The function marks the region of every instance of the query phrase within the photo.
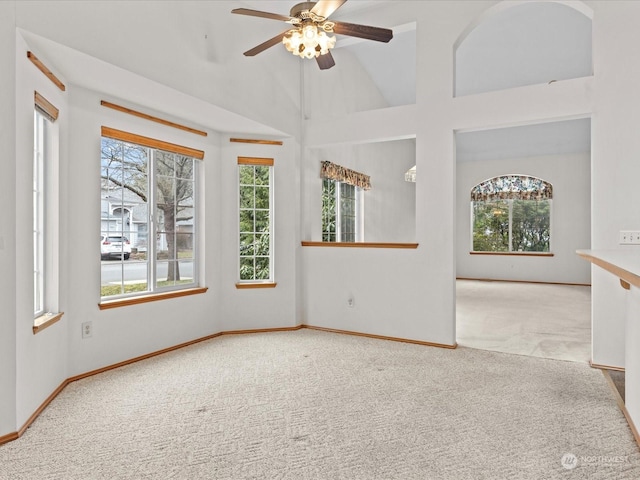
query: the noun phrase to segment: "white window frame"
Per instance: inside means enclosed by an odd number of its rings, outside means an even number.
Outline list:
[[[106,138],[112,141],[135,145],[147,150],[147,210],[146,219],[147,223],[146,270],[146,279],[147,289],[139,292],[124,292],[114,295],[101,296],[101,302],[109,302],[113,300],[133,298],[191,289],[199,285],[199,208],[199,175],[200,161],[205,156],[203,152],[169,143],[109,128],[103,126],[101,140]],[[167,286],[158,286],[157,269],[158,260],[157,255],[157,239],[160,234],[158,230],[156,187],[157,189],[157,177],[155,152],[159,150],[168,153],[192,158],[193,164],[193,189],[192,193],[193,205],[193,232],[192,244],[193,252],[192,256],[193,270],[191,281]],[[120,264],[123,272],[127,261],[120,257]],[[124,230],[112,233],[125,235]],[[118,206],[123,209],[128,207],[123,203]],[[122,277],[121,286],[125,285],[126,280]],[[101,235],[109,233],[101,228]],[[101,279],[102,277],[102,260],[101,262]]]
[[[237,263],[237,285],[260,284],[273,284],[275,281],[275,262],[274,247],[275,243],[274,238],[275,226],[274,215],[274,183],[275,175],[274,160],[270,158],[244,157],[238,157],[237,176],[236,184],[237,186],[237,197],[238,226],[236,230],[238,234],[237,241],[238,248]],[[240,217],[242,211],[252,209],[241,208],[240,187],[248,184],[241,184],[240,172],[242,167],[249,166],[263,166],[269,168],[269,226],[268,230],[269,238],[269,277],[266,279],[242,279],[241,270],[242,258],[248,256],[242,256],[240,251],[241,245],[241,235],[244,233],[263,233],[261,232],[241,232]],[[254,278],[255,276],[255,258],[258,257],[254,252]],[[255,216],[256,209],[254,205],[253,211]]]
[[[37,333],[61,318],[63,313],[58,312],[59,305],[59,288],[58,284],[59,262],[58,250],[59,246],[59,132],[58,121],[59,110],[38,92],[34,92],[33,131],[34,147],[32,165],[33,192],[32,197],[32,219],[33,235],[32,240],[33,258],[33,297],[34,315],[33,334]]]
[[[51,152],[50,138],[53,123],[37,106],[34,110],[34,142],[33,165],[33,244],[34,318],[40,317],[47,311],[46,302],[47,287],[46,276],[46,260],[48,256],[46,251],[47,239],[47,230],[46,225],[47,213],[45,208],[47,193],[46,183],[47,173],[47,165],[50,160]]]
[[[349,185],[354,188],[355,206],[354,204],[355,228],[354,242],[360,242],[364,241],[364,202],[363,189],[357,186],[348,184],[337,180],[327,179],[322,179],[323,183],[322,190],[324,187],[324,181],[330,181],[334,183],[335,205],[335,213],[334,211],[336,226],[336,243],[346,242],[342,238],[343,234],[342,217],[342,184]],[[324,232],[322,232],[324,238]]]

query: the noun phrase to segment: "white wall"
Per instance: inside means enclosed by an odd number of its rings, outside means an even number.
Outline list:
[[[635,50],[640,41],[640,30],[636,27],[640,19],[640,2],[609,1],[594,2],[593,34],[594,38],[594,114],[592,118],[592,249],[638,250],[633,246],[619,246],[619,230],[640,230],[640,203],[632,199],[637,189],[637,182],[640,177],[640,143],[638,111],[637,107],[640,103],[640,91],[637,87],[640,76],[640,63],[632,60],[636,57]],[[624,366],[624,321],[625,311],[618,280],[605,272],[594,272],[592,285],[593,345],[593,362],[605,365]]]
[[[456,188],[457,208],[457,238],[456,261],[457,277],[470,278],[590,284],[590,265],[575,254],[576,249],[590,248],[590,216],[591,212],[590,191],[590,153],[557,156],[551,155],[534,157],[458,163]],[[541,178],[553,185],[551,247],[552,257],[471,255],[470,192],[473,187],[484,180],[505,174],[523,174]]]
[[[548,2],[540,4],[536,2],[518,2],[517,8],[507,8],[506,4],[501,5],[502,11],[486,18],[472,31],[456,51],[456,95],[460,96],[510,88],[592,75],[592,27],[590,19],[575,9],[558,2]],[[580,2],[574,2],[575,8]]]
[[[350,113],[388,107],[388,103],[363,67],[354,55],[347,49],[337,48],[332,54],[336,63],[336,67],[320,71],[315,61],[303,64],[303,87],[303,108],[305,118],[326,119],[340,117]],[[332,95],[326,95],[329,91]]]
[[[220,265],[215,274],[220,285],[220,331],[255,329],[295,326],[299,324],[299,308],[297,273],[297,257],[300,247],[300,229],[299,146],[293,139],[285,140],[283,146],[231,143],[223,136],[220,161],[221,179],[218,187],[221,200],[219,221],[214,224],[220,235]],[[238,211],[237,160],[238,156],[273,158],[274,223],[274,279],[277,284],[276,288],[237,289],[235,285],[239,278],[238,255],[238,232],[239,226]],[[212,248],[208,243],[207,250]]]
[[[3,152],[2,171],[0,178],[0,203],[3,207],[0,224],[0,272],[0,303],[2,310],[0,317],[0,436],[17,431],[16,408],[16,286],[15,282],[16,270],[16,257],[14,253],[16,246],[15,224],[16,218],[15,198],[16,194],[16,153],[15,142],[16,138],[15,107],[16,103],[15,90],[16,83],[15,66],[16,45],[14,4],[0,1],[0,77],[0,113],[0,146]]]
[[[69,243],[72,238],[67,230],[66,201],[66,186],[68,159],[68,137],[69,111],[67,94],[61,91],[38,70],[27,58],[28,47],[21,37],[17,35],[16,44],[16,163],[16,206],[15,256],[18,267],[15,274],[16,296],[16,354],[17,386],[16,390],[17,418],[19,427],[67,377],[67,350],[66,332],[68,317],[63,315],[62,320],[36,335],[32,333],[33,321],[33,273],[31,268],[33,255],[32,194],[33,164],[33,131],[34,91],[37,91],[61,110],[55,126],[60,130],[58,159],[50,159],[48,175],[57,178],[60,185],[60,196],[50,189],[47,204],[49,219],[59,224],[60,233],[57,228],[50,228],[47,243],[60,261],[58,275],[47,285],[55,290],[62,286],[56,302],[49,297],[45,306],[56,311],[65,311],[68,289],[64,288]],[[47,264],[55,270],[55,266]]]

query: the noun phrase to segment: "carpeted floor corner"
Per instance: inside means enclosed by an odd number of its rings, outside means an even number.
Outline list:
[[[640,479],[640,453],[603,373],[581,363],[542,359],[466,348],[450,350],[303,329],[293,332],[225,336],[72,383],[50,405],[20,439],[0,447],[0,479],[328,479],[607,479]]]

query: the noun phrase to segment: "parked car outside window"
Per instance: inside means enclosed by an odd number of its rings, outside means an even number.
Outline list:
[[[126,237],[118,235],[101,235],[101,259],[116,258],[124,258],[125,260],[129,259],[131,252],[131,246],[129,241]]]

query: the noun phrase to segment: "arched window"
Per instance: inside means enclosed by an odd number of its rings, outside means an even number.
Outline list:
[[[525,175],[503,175],[483,181],[471,189],[472,235],[472,252],[550,252],[551,203],[553,194],[553,189],[551,184],[539,178]]]

